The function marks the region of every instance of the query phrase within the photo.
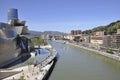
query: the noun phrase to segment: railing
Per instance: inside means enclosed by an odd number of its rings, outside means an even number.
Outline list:
[[[57,54],[56,50],[52,49],[47,49],[50,51],[50,55],[43,60],[43,61],[36,63],[36,65],[31,65],[25,66],[12,70],[9,71],[22,71],[21,72],[12,76],[7,77],[7,79],[19,79],[22,74],[26,80],[27,78],[28,80],[31,79],[35,79],[39,78],[39,80],[42,80],[46,73],[47,73],[46,70],[47,70],[46,68],[45,70],[41,68],[45,68],[43,67],[48,66],[48,64],[52,65],[53,61],[53,60],[56,56]],[[8,71],[10,70],[6,70]]]
[[[47,49],[50,51],[50,55],[44,59],[44,60],[40,62],[36,62],[36,64],[34,65],[41,67],[42,68],[46,66],[48,64],[56,57],[57,53],[57,51],[53,49]]]

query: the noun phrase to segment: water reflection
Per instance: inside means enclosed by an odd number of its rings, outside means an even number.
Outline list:
[[[79,48],[72,46],[59,43],[55,42],[50,42],[51,45],[59,52],[60,56],[60,58],[56,65],[56,66],[49,80],[119,80],[120,78],[119,73],[120,75],[120,62],[114,60],[109,58],[106,58],[106,57],[95,54],[89,51],[82,50]]]

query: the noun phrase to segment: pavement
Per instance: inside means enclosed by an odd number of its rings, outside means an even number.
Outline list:
[[[2,75],[3,75],[1,79],[6,80],[11,80],[22,79],[20,78],[27,80],[42,80],[42,79],[45,75],[49,69],[52,65],[53,63],[53,59],[56,57],[57,53],[54,49],[49,49],[50,53],[50,55],[45,58],[45,59],[40,62],[36,62],[36,64],[35,65],[31,64],[33,65],[28,65],[20,67],[13,69],[0,70],[0,77],[2,73]]]

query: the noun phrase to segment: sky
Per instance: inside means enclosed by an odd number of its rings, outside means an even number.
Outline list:
[[[94,28],[94,27],[107,25],[112,22],[114,22],[118,20],[120,20],[120,0],[0,0],[0,22],[7,22],[7,12],[9,8],[14,8],[18,9],[18,16],[20,20],[25,20],[27,21],[26,25],[28,26],[29,30],[40,31],[56,31],[65,32],[69,32],[72,30],[82,30],[82,31]]]

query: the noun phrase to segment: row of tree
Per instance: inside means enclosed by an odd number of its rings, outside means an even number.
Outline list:
[[[38,38],[34,38],[33,40],[32,38],[32,43],[35,45],[47,45],[47,44],[46,40]]]

